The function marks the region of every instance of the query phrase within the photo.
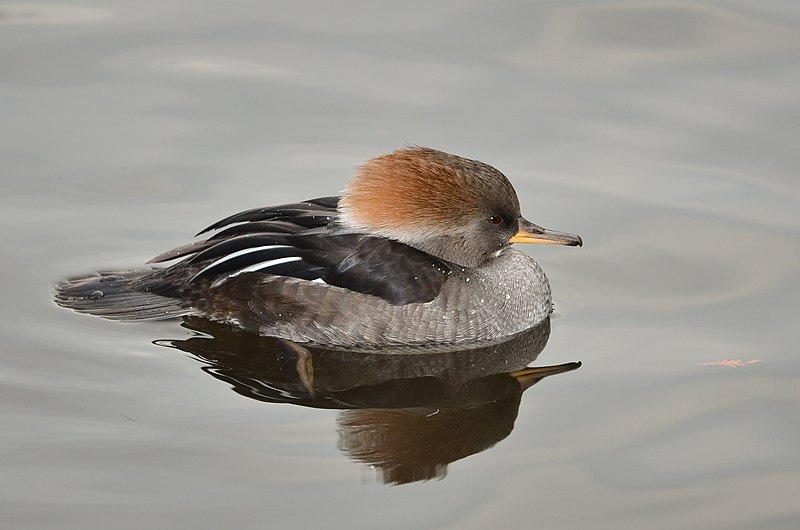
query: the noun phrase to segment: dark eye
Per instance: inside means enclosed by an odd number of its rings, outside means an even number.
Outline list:
[[[495,225],[499,225],[504,223],[504,220],[502,216],[498,215],[493,215],[488,219],[490,223],[494,224]]]

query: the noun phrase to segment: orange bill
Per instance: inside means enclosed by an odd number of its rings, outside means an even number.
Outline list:
[[[582,246],[582,240],[578,235],[547,229],[534,224],[521,217],[520,216],[518,232],[509,239],[509,243],[544,244],[552,244],[572,246]]]

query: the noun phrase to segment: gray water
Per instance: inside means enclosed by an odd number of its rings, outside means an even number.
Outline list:
[[[0,321],[0,520],[3,528],[555,528],[797,528],[800,524],[800,393],[797,342],[800,324],[800,9],[796,2],[368,2],[0,2],[1,289]],[[362,160],[410,144],[426,145],[484,161],[501,169],[516,186],[525,216],[537,224],[582,235],[584,248],[529,247],[551,279],[557,309],[547,345],[534,366],[583,361],[582,368],[546,379],[522,395],[513,429],[449,463],[434,476],[391,487],[379,469],[355,458],[343,429],[354,412],[258,401],[215,375],[202,355],[170,346],[196,336],[178,321],[124,325],[66,311],[52,304],[52,288],[61,279],[102,269],[135,268],[225,215],[252,207],[336,194]]]

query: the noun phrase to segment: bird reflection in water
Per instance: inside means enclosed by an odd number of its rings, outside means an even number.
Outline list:
[[[190,353],[203,362],[207,373],[232,385],[232,389],[243,396],[262,401],[341,410],[337,418],[340,449],[353,459],[376,470],[379,480],[393,485],[444,477],[450,463],[487,449],[508,436],[513,428],[523,392],[547,376],[576,370],[580,362],[541,367],[529,367],[546,345],[550,331],[549,318],[537,326],[506,341],[488,345],[449,347],[405,348],[365,351],[340,350],[295,343],[286,340],[258,336],[203,320],[187,320],[184,325],[202,334],[187,339],[158,342]]]

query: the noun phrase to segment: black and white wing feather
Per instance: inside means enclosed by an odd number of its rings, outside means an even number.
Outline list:
[[[343,229],[338,223],[338,197],[327,197],[299,203],[250,210],[236,214],[213,224],[200,233],[215,231],[207,239],[182,246],[156,256],[149,263],[159,263],[180,260],[167,268],[109,273],[69,281],[58,288],[56,299],[59,304],[78,310],[121,320],[167,318],[198,311],[202,314],[209,295],[220,300],[234,281],[237,296],[247,292],[250,285],[254,292],[280,293],[280,283],[293,279],[318,282],[378,297],[393,305],[429,302],[435,298],[453,271],[453,265],[399,242]],[[272,286],[264,291],[256,286],[269,282]],[[268,299],[256,303],[270,304]]]
[[[188,283],[210,282],[212,289],[237,276],[248,273],[316,281],[379,297],[394,305],[429,302],[434,299],[452,271],[450,264],[404,244],[383,238],[342,230],[338,225],[337,198],[329,197],[295,204],[249,210],[229,217],[212,225],[202,232],[220,230],[205,241],[176,249],[155,258],[157,262],[182,257],[186,259],[175,266],[191,267],[194,272]],[[259,282],[259,276],[249,276],[251,282]]]

